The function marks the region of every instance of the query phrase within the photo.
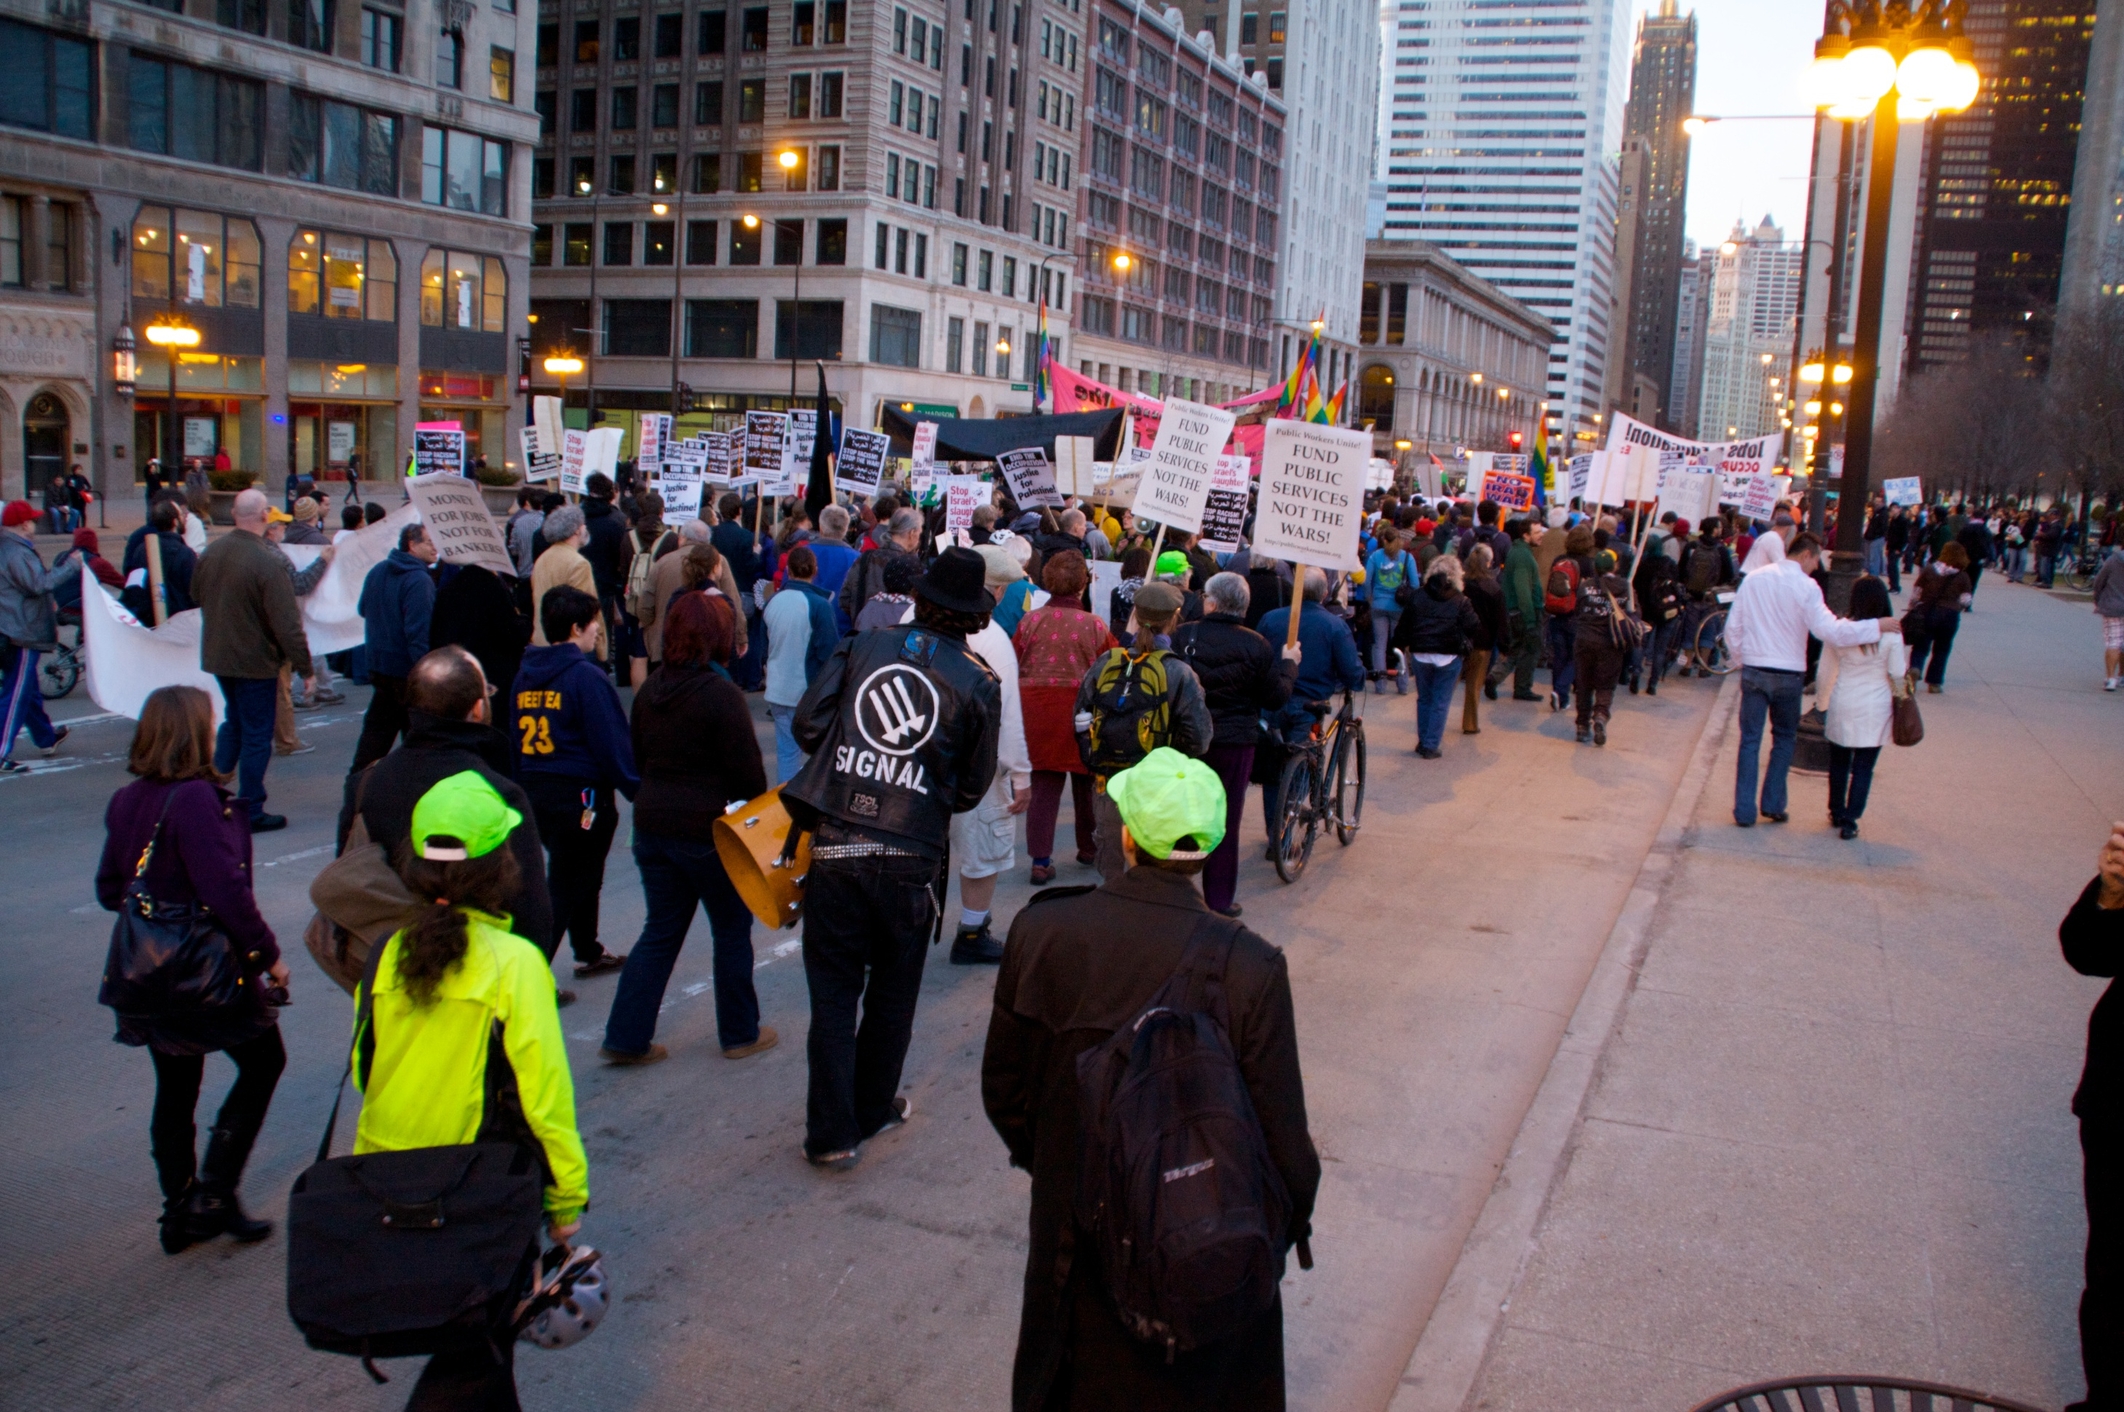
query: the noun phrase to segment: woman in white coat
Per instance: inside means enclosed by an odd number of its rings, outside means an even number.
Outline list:
[[[1891,741],[1893,695],[1902,688],[1908,653],[1899,631],[1884,631],[1878,643],[1849,647],[1824,646],[1817,675],[1817,700],[1825,704],[1825,733],[1831,751],[1829,816],[1844,840],[1855,839],[1870,790],[1874,768],[1882,747]],[[1849,615],[1854,620],[1893,617],[1887,587],[1881,579],[1868,575],[1853,584]]]

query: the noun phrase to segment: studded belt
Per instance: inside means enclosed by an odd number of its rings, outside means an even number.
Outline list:
[[[841,844],[814,844],[810,854],[813,861],[830,860],[845,860],[875,857],[902,857],[921,858],[927,856],[913,851],[875,842],[862,842]]]

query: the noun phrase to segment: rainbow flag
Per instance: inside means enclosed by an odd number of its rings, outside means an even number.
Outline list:
[[[1318,402],[1317,372],[1321,350],[1321,336],[1317,327],[1285,384],[1272,416],[1319,420],[1309,412],[1308,385],[1312,388],[1311,401]]]
[[[1553,489],[1553,470],[1548,459],[1546,441],[1546,419],[1544,414],[1537,423],[1534,447],[1529,469],[1535,484],[1534,500],[1537,508],[1545,508],[1548,496]]]
[[[1033,388],[1034,410],[1038,412],[1051,401],[1052,389],[1051,369],[1052,343],[1049,330],[1047,305],[1043,293],[1039,305],[1038,328]]]
[[[1338,425],[1342,424],[1342,415],[1349,383],[1345,380],[1329,400],[1325,409],[1325,415],[1318,419],[1329,424]]]

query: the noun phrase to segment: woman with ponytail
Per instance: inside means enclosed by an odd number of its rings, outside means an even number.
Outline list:
[[[439,781],[420,798],[396,863],[400,878],[426,905],[414,922],[388,939],[361,985],[371,991],[366,1008],[357,989],[353,1080],[364,1096],[355,1145],[357,1154],[511,1140],[541,1154],[548,1230],[557,1243],[574,1236],[588,1201],[586,1158],[575,1120],[573,1088],[550,965],[537,946],[511,933],[503,909],[520,879],[507,839],[523,819],[478,772],[466,771]],[[433,1355],[408,1407],[515,1407],[511,1338],[503,1331]]]

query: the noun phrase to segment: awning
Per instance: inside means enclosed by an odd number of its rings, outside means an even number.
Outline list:
[[[992,461],[1005,452],[1036,446],[1045,449],[1051,462],[1055,459],[1054,441],[1059,437],[1092,437],[1095,460],[1112,461],[1119,455],[1122,409],[1112,408],[1060,415],[1040,415],[994,419],[943,419],[936,422],[938,433],[935,454],[936,461]],[[896,454],[910,455],[915,426],[919,419],[888,403],[883,410],[882,430],[892,438]]]

